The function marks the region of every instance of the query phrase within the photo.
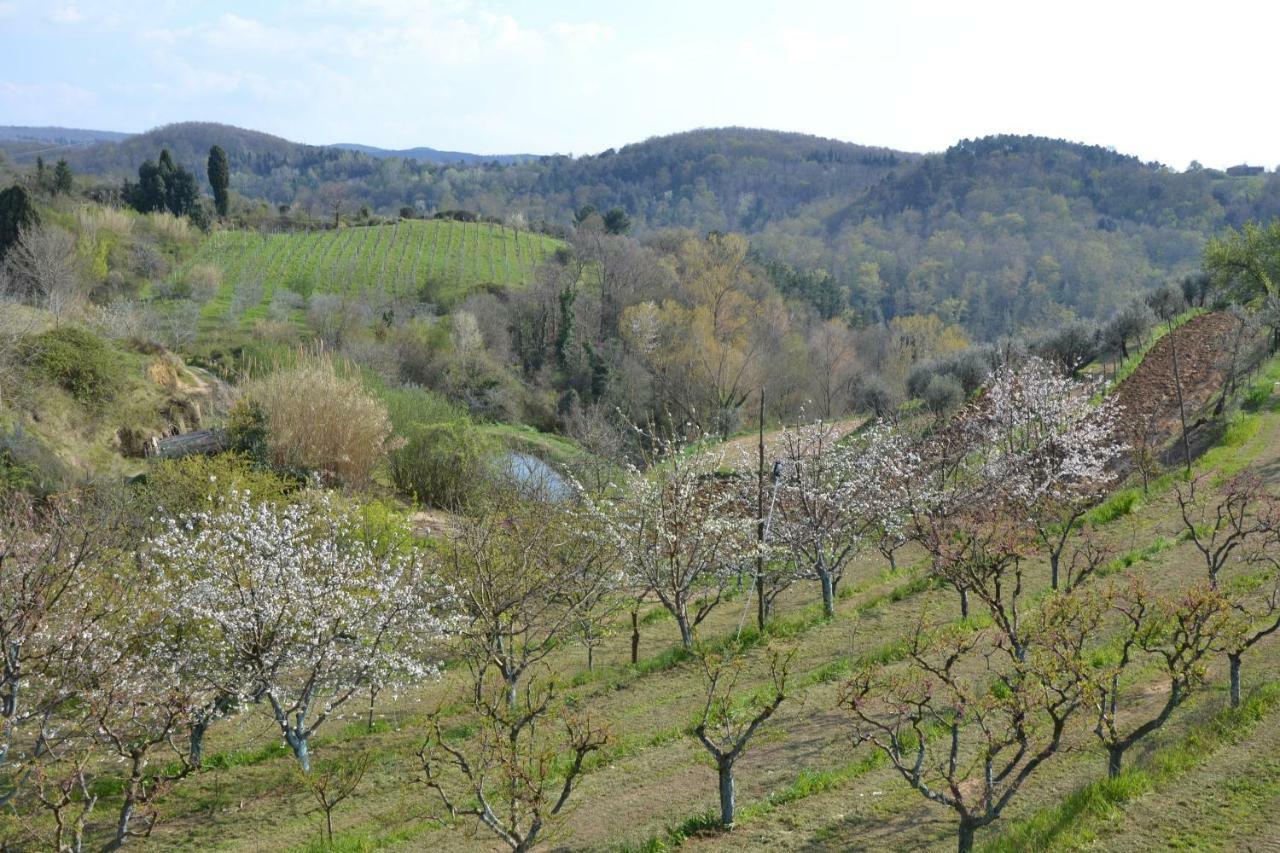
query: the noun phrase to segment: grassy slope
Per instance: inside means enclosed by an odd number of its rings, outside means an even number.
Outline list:
[[[918,568],[887,577],[879,560],[864,557],[855,566],[836,621],[825,623],[815,617],[815,590],[803,586],[782,603],[780,624],[800,645],[796,664],[804,700],[786,705],[738,766],[743,820],[734,834],[690,838],[684,846],[717,850],[953,848],[952,815],[908,790],[881,765],[848,745],[849,722],[835,707],[840,675],[854,656],[889,656],[924,602],[951,613],[954,595],[918,582]],[[669,652],[675,637],[673,623],[659,616],[644,624],[640,672],[625,664],[627,638],[621,634],[608,642],[595,675],[584,674],[580,650],[568,649],[556,663],[612,724],[619,742],[583,781],[559,841],[572,849],[655,848],[678,839],[683,824],[714,806],[714,775],[701,751],[682,731],[689,724],[701,687],[700,675]],[[1280,765],[1274,738],[1280,718],[1270,713],[1234,743],[1206,747],[1206,754],[1087,830],[1110,849],[1147,848],[1172,824],[1189,846],[1240,843],[1275,831]],[[293,782],[292,760],[268,748],[274,737],[265,715],[255,711],[215,730],[215,745],[243,763],[190,780],[166,804],[166,819],[147,846],[156,849],[206,849],[214,838],[219,849],[304,848],[315,840],[319,820]],[[491,837],[442,828],[428,817],[439,813],[424,790],[409,784],[424,711],[455,696],[458,683],[449,677],[379,708],[384,721],[375,735],[361,735],[359,724],[332,723],[316,750],[321,755],[371,749],[378,758],[357,800],[338,809],[341,849],[494,849]],[[1154,539],[1165,543],[1132,566],[1166,588],[1196,575],[1198,555],[1180,541],[1169,491],[1158,491],[1101,529],[1117,550],[1137,552]],[[1101,776],[1105,764],[1090,734],[1080,733],[1072,751],[1049,764],[1012,805],[1004,827],[1054,806],[1076,788]],[[1251,423],[1234,431],[1232,445],[1213,452],[1203,464],[1230,468],[1251,460],[1280,482],[1280,403],[1273,397]],[[1222,674],[1215,671],[1211,686],[1155,738],[1134,751],[1137,765],[1209,725],[1224,703]],[[1274,642],[1263,646],[1246,668],[1247,687],[1280,677],[1280,657]],[[734,631],[750,604],[740,600],[723,606],[703,629],[712,638]],[[763,657],[754,657],[753,679],[764,678]],[[1032,569],[1033,587],[1043,586],[1045,572]]]

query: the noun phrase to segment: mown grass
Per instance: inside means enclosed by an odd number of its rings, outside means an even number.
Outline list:
[[[1078,788],[1057,804],[1009,825],[996,837],[981,846],[986,853],[1018,853],[1029,850],[1064,849],[1084,846],[1096,840],[1104,826],[1121,818],[1126,804],[1143,794],[1160,790],[1185,773],[1205,761],[1219,748],[1243,739],[1280,704],[1280,680],[1260,685],[1237,709],[1227,708],[1221,710],[1205,723],[1193,727],[1172,743],[1157,749],[1143,766],[1131,766],[1115,778],[1100,779]]]

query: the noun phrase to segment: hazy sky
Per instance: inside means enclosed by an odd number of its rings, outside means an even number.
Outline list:
[[[698,127],[740,125],[793,130],[916,151],[940,150],[960,138],[1000,132],[1035,133],[1097,143],[1183,169],[1192,158],[1216,167],[1246,162],[1274,167],[1280,162],[1280,112],[1276,100],[1276,39],[1280,29],[1280,2],[1091,2],[898,2],[749,2],[745,0],[526,0],[314,0],[310,2],[130,2],[0,0],[0,124],[55,125],[133,131],[191,118],[227,122],[313,143],[352,141],[388,147],[428,146],[480,152],[589,153],[656,135]]]

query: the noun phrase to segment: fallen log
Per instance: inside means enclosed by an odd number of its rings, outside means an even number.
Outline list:
[[[146,454],[147,458],[179,458],[195,454],[214,454],[228,449],[228,441],[225,431],[220,429],[206,429],[164,438],[153,437],[147,445]]]

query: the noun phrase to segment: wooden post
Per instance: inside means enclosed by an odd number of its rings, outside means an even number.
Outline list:
[[[764,550],[765,528],[764,503],[764,458],[765,454],[764,435],[764,388],[760,392],[758,426],[757,515],[757,543],[756,568],[757,613],[758,627],[762,635],[766,627],[767,613],[764,578]]]

